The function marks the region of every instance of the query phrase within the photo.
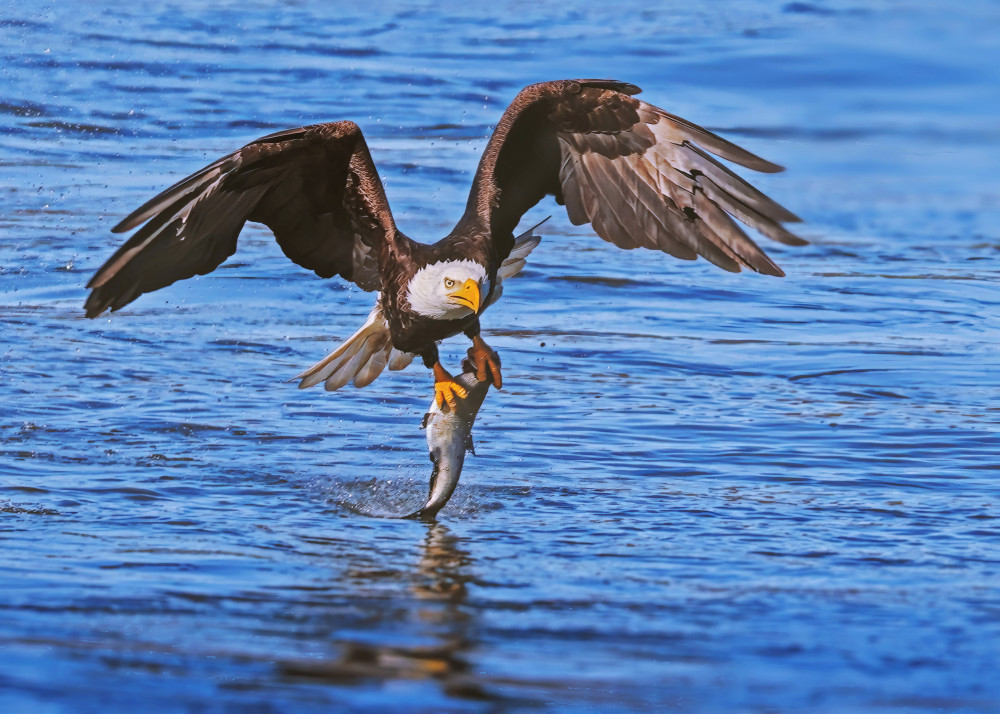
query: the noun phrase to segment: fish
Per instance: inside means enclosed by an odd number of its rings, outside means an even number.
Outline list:
[[[467,451],[475,454],[472,436],[472,427],[485,399],[492,382],[488,371],[486,380],[480,381],[471,365],[466,361],[462,364],[465,371],[455,379],[467,391],[467,396],[457,401],[456,408],[440,407],[433,399],[421,425],[425,429],[430,459],[433,464],[428,497],[422,508],[402,518],[420,520],[435,520],[438,513],[448,502],[456,489],[463,467]]]

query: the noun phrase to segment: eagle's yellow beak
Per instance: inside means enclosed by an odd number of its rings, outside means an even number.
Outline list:
[[[470,308],[474,313],[478,313],[480,305],[481,297],[479,285],[476,281],[470,278],[465,281],[462,285],[448,295],[448,299],[453,303]]]

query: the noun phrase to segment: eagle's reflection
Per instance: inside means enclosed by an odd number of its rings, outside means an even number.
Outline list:
[[[472,618],[465,608],[472,558],[461,546],[460,541],[444,524],[428,523],[420,557],[413,575],[412,593],[420,602],[415,615],[427,626],[437,643],[421,646],[397,646],[354,641],[340,641],[340,655],[336,659],[324,661],[300,661],[283,663],[281,669],[286,676],[303,677],[350,685],[365,681],[406,679],[410,680],[429,679],[440,682],[444,694],[460,698],[493,700],[500,698],[489,691],[471,669],[467,657],[474,644],[469,635]]]
[[[447,527],[439,523],[429,523],[418,568],[419,581],[414,585],[414,592],[419,597],[446,603],[451,606],[444,609],[451,615],[460,615],[459,607],[467,598],[467,584],[471,579],[469,568],[472,562],[471,556],[461,548],[459,539],[451,533]]]

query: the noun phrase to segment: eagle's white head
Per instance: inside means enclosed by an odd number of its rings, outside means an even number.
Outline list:
[[[418,314],[425,317],[449,320],[460,319],[479,312],[484,286],[487,276],[484,266],[472,260],[453,260],[434,263],[419,269],[408,284],[406,297],[412,309]]]

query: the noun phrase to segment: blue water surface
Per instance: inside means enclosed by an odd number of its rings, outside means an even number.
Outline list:
[[[4,2],[0,21],[0,711],[397,711],[1000,712],[1000,503],[999,498],[1000,8],[994,1],[812,2],[437,3],[174,2],[168,4]],[[504,389],[488,398],[476,428],[477,452],[437,525],[370,517],[415,509],[425,495],[430,468],[419,422],[431,395],[430,376],[418,363],[363,390],[298,390],[286,381],[359,326],[372,297],[337,280],[324,281],[286,260],[263,227],[248,226],[237,254],[215,272],[145,296],[113,316],[83,318],[84,283],[122,239],[108,229],[153,193],[257,136],[299,124],[350,118],[362,125],[401,229],[426,242],[443,236],[461,213],[480,152],[507,102],[528,82],[575,76],[615,77],[644,87],[644,98],[790,168],[754,182],[804,218],[809,247],[765,246],[789,277],[735,274],[645,251],[618,251],[547,199],[525,217],[525,226],[551,214],[542,243],[483,326],[504,360]],[[453,367],[466,347],[459,337],[442,352]]]

